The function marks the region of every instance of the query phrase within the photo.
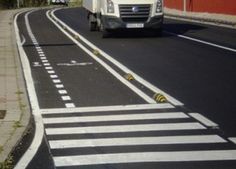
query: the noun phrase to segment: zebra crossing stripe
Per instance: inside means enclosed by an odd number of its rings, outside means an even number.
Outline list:
[[[73,134],[82,134],[87,133],[85,134],[98,133],[110,133],[129,132],[149,131],[155,131],[174,130],[189,130],[206,129],[204,126],[199,123],[195,122],[191,122],[189,123],[175,123],[155,124],[145,124],[139,125],[141,124],[131,125],[122,125],[102,126],[82,127],[78,127],[58,128],[46,128],[46,134],[49,135],[54,135]]]
[[[151,137],[141,137],[121,138],[115,138],[95,139],[90,139],[70,140],[63,140],[49,141],[50,147],[52,149],[76,148],[87,147],[96,147],[103,146],[101,147],[108,146],[122,146],[143,145],[150,145],[171,144],[186,144],[207,143],[223,143],[228,142],[225,140],[217,135],[192,135],[190,136],[171,136]]]
[[[236,150],[210,150],[204,151],[206,150],[202,151],[182,151],[160,152],[146,152],[128,153],[106,154],[83,155],[75,156],[61,156],[55,157],[53,158],[56,166],[58,167],[69,166],[95,165],[104,164],[108,164],[129,163],[152,162],[177,162],[200,161],[215,161],[232,160],[236,160]]]
[[[68,109],[67,108],[49,109],[41,109],[42,114],[59,114],[70,113],[74,113],[81,112],[79,113],[94,112],[112,111],[117,111],[134,110],[143,110],[160,109],[168,109],[175,108],[174,106],[168,103],[163,103],[159,104],[146,104],[128,105],[124,105],[106,106],[84,107]]]
[[[45,124],[51,124],[70,123],[91,122],[95,122],[114,121],[118,121],[137,120],[142,120],[161,119],[175,119],[184,118],[188,118],[190,117],[185,114],[180,112],[175,112],[171,113],[153,113],[147,114],[149,113],[144,114],[140,114],[116,115],[107,115],[93,116],[89,116],[83,117],[85,116],[79,117],[68,117],[50,118],[44,118],[43,120]]]

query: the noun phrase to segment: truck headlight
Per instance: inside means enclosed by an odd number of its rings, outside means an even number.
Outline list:
[[[162,12],[162,7],[163,3],[162,5],[162,0],[157,0],[156,11],[156,13],[158,13]]]
[[[107,0],[107,13],[114,13],[114,4],[112,0]]]

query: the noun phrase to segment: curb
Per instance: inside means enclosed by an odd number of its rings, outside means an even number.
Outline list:
[[[209,24],[213,25],[226,27],[236,29],[236,20],[235,22],[233,21],[220,19],[208,17],[205,17],[193,16],[187,13],[179,14],[172,12],[174,13],[170,12],[164,12],[166,18],[169,18],[182,20],[195,22]]]
[[[28,98],[28,94],[26,88],[25,79],[24,79],[22,67],[16,43],[15,30],[13,22],[14,17],[17,13],[22,12],[29,10],[30,9],[19,9],[15,10],[5,10],[0,12],[3,14],[3,20],[5,21],[0,23],[0,27],[5,27],[6,29],[2,31],[2,35],[7,34],[3,38],[4,43],[0,49],[0,57],[6,60],[10,64],[5,66],[4,79],[0,82],[0,86],[3,86],[3,88],[7,94],[5,96],[5,104],[0,108],[5,110],[6,114],[0,122],[0,129],[1,137],[5,137],[1,142],[2,150],[0,153],[0,168],[12,167],[13,163],[14,163],[12,155],[13,151],[17,148],[18,144],[22,144],[21,140],[30,128],[31,114],[31,109]],[[8,55],[4,55],[7,51]],[[9,22],[9,25],[5,24]]]

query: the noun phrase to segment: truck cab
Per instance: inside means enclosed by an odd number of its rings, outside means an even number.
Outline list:
[[[91,31],[100,30],[104,36],[113,30],[122,29],[150,29],[154,30],[159,33],[162,31],[163,17],[163,0],[83,0],[83,7],[88,11],[88,15],[89,25]]]

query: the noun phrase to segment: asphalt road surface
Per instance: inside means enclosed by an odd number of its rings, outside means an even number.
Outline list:
[[[236,146],[230,139],[236,139],[236,106],[235,102],[236,88],[236,52],[230,49],[236,49],[236,31],[229,29],[165,19],[163,36],[157,37],[150,32],[142,31],[116,32],[109,38],[103,39],[100,32],[89,32],[85,11],[80,8],[62,9],[55,12],[55,16],[107,54],[147,81],[141,81],[137,79],[130,81],[123,78],[125,70],[122,69],[100,52],[96,53],[89,45],[74,36],[73,41],[60,30],[46,15],[47,10],[37,10],[28,14],[24,13],[20,15],[17,21],[20,31],[21,40],[25,39],[23,46],[28,58],[33,78],[39,106],[42,114],[45,131],[45,140],[28,168],[50,168],[113,169],[152,169],[156,168],[167,169],[234,169],[236,165]],[[148,82],[152,84],[166,93],[170,103],[156,103],[152,98],[153,92]],[[48,162],[39,163],[43,160]]]

